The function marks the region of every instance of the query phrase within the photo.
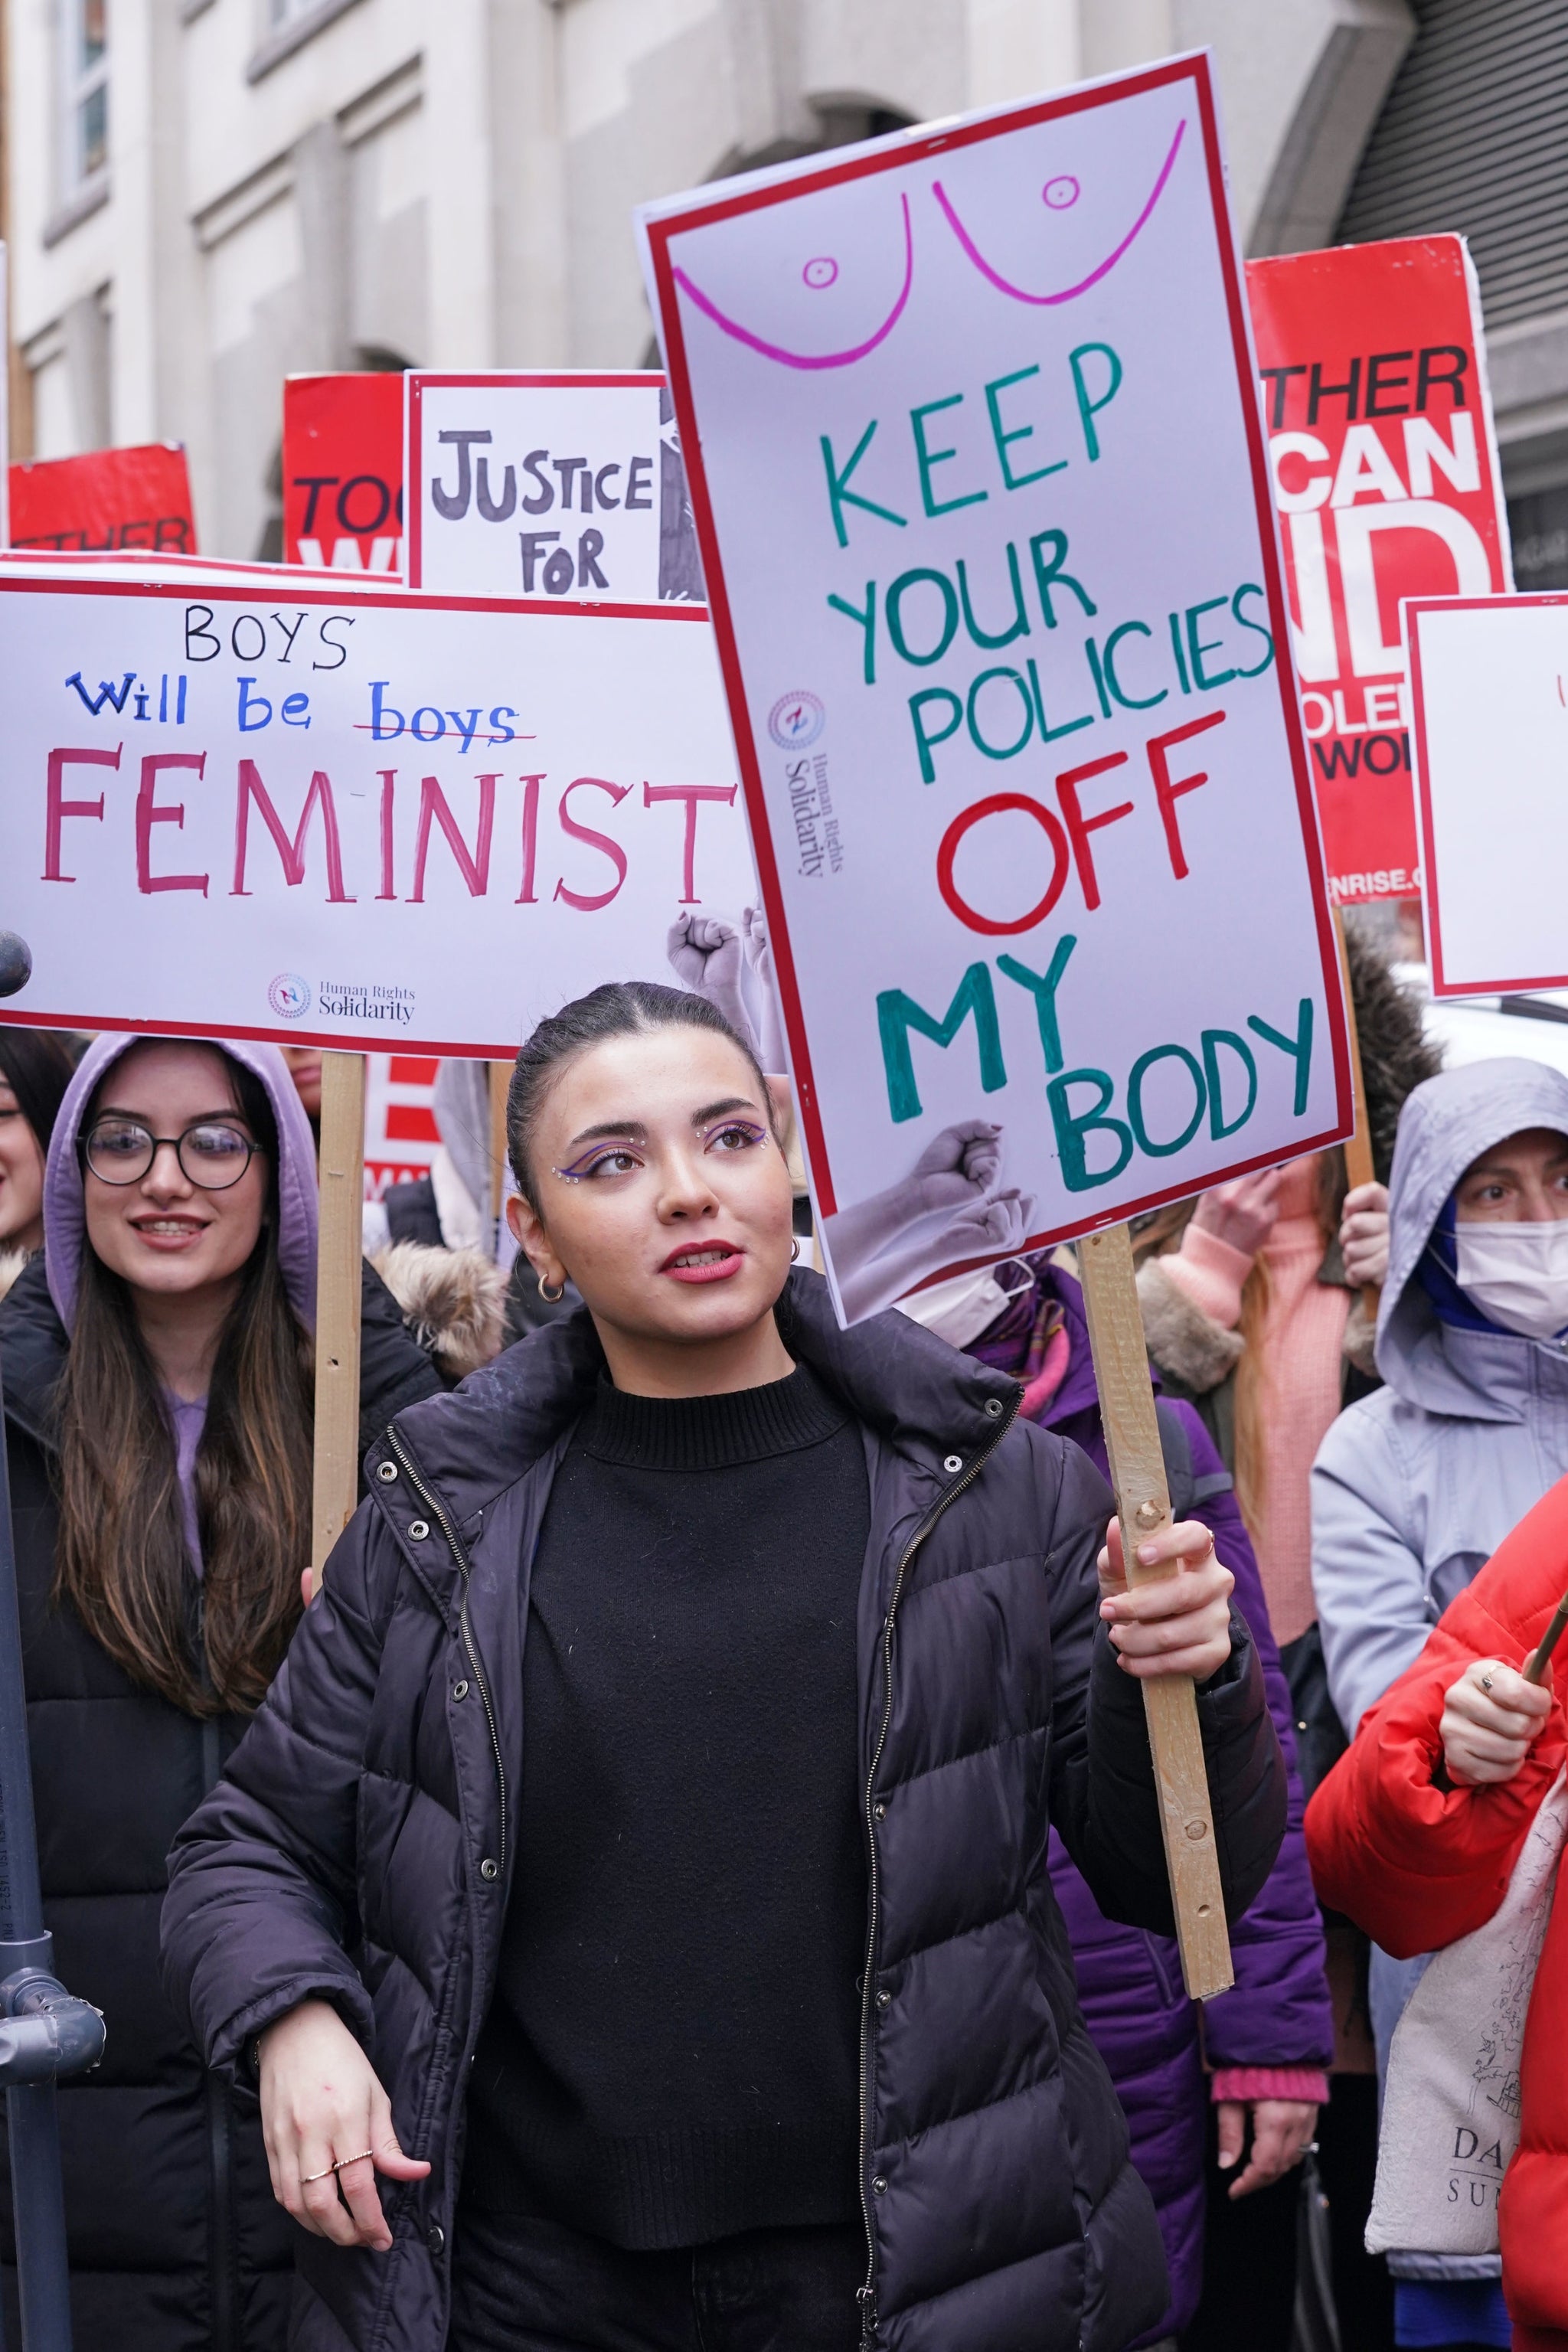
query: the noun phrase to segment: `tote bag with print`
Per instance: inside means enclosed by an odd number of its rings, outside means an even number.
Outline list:
[[[1531,1990],[1552,1906],[1559,1861],[1568,1830],[1568,1776],[1564,1772],[1543,1799],[1498,1910],[1486,1924],[1437,1953],[1423,1973],[1393,2035],[1382,2109],[1375,2189],[1364,2239],[1368,2252],[1415,2252],[1476,2256],[1498,2252],[1498,2193],[1520,2137],[1521,2049]]]

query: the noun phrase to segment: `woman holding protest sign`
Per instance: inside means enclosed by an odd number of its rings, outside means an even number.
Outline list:
[[[315,1160],[305,1114],[273,1047],[106,1035],[91,1047],[59,1106],[43,1186],[44,1251],[26,1266],[0,1310],[1,1349],[44,1909],[62,1976],[106,2013],[104,2064],[58,2103],[77,2342],[127,2352],[276,2352],[283,2342],[290,2250],[270,2198],[258,2128],[184,2041],[157,1980],[156,1932],[168,1848],[181,1822],[214,1781],[270,1681],[300,1612],[300,1572],[309,1555],[316,1221]],[[373,1277],[361,1381],[366,1442],[395,1410],[441,1383]]]
[[[1284,1825],[1284,1776],[1255,1650],[1202,1526],[1150,1539],[1176,1573],[1127,1591],[1103,1483],[1079,1451],[1016,1419],[1019,1386],[891,1317],[840,1333],[819,1277],[790,1267],[792,1190],[765,1079],[731,1026],[700,998],[632,983],[599,990],[542,1025],[518,1059],[510,1101],[514,1231],[552,1296],[572,1276],[586,1303],[387,1433],[360,1511],[231,1775],[181,1833],[164,1916],[165,1970],[215,2065],[258,2075],[277,2193],[307,2229],[295,2345],[399,2352],[764,2347],[812,2352],[921,2336],[958,2351],[1005,2341],[1112,2352],[1159,2317],[1167,2292],[1158,2232],[1107,2077],[1085,2033],[1045,1859],[1049,1815],[1108,1912],[1169,1934],[1171,1915],[1138,1679],[1194,1675],[1228,1903],[1241,1911],[1268,1876]]]
[[[1271,1633],[1253,1549],[1226,1472],[1193,1404],[1156,1398],[1172,1507],[1178,1521],[1201,1517],[1237,1581],[1237,1601],[1253,1633],[1289,1773],[1289,1815],[1285,1843],[1268,1885],[1232,1933],[1235,1989],[1203,2014],[1184,1995],[1176,1948],[1106,1918],[1058,1839],[1051,1843],[1051,1879],[1068,1929],[1086,2021],[1128,2113],[1133,2160],[1156,2201],[1170,2264],[1172,2296],[1158,2336],[1186,2338],[1205,2289],[1205,2109],[1214,2106],[1218,2158],[1230,2215],[1265,2213],[1252,2233],[1269,2261],[1237,2262],[1235,2246],[1212,2249],[1198,2341],[1230,2341],[1218,2312],[1237,2273],[1246,2279],[1249,2352],[1288,2352],[1295,2299],[1296,2166],[1314,2134],[1333,2041],[1321,1918],[1306,1863],[1289,1696]],[[1024,1381],[1023,1415],[1081,1446],[1103,1475],[1108,1462],[1080,1286],[1059,1252],[961,1277],[905,1299],[903,1311],[977,1359]]]
[[[1389,1270],[1377,1320],[1377,1364],[1386,1385],[1343,1413],[1322,1441],[1312,1472],[1312,1567],[1328,1676],[1335,1707],[1352,1731],[1419,1654],[1435,1622],[1568,1463],[1568,1078],[1544,1064],[1510,1057],[1446,1070],[1413,1092],[1402,1113],[1391,1181]],[[1387,2262],[1395,2277],[1396,2340],[1428,2345],[1509,2343],[1509,2322],[1496,2286],[1497,2256],[1392,2242]],[[1380,2068],[1386,2069],[1392,2035],[1426,1964],[1373,1951],[1370,2000]]]

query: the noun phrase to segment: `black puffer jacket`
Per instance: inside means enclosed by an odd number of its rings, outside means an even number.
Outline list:
[[[272,2200],[254,2107],[238,2109],[227,2086],[206,2074],[162,1990],[156,1944],[168,1850],[180,1825],[213,1785],[246,1725],[234,1717],[202,1724],[132,1682],[68,1611],[50,1607],[58,1521],[51,1475],[54,1450],[51,1393],[66,1361],[67,1336],[49,1297],[41,1254],[26,1266],[0,1308],[0,1371],[18,1567],[33,1779],[45,1911],[62,1980],[106,2013],[107,2053],[98,2073],[61,2088],[58,2102],[77,2347],[95,2352],[279,2352],[285,2338],[293,2231]],[[368,1445],[399,1408],[443,1385],[376,1276],[366,1268],[363,1298],[361,1440]],[[8,2168],[0,2148],[7,2343],[16,2344]]]
[[[1164,2307],[1164,2265],[1152,2204],[1128,2161],[1126,2126],[1077,2008],[1072,1963],[1046,1864],[1052,1819],[1108,1915],[1169,1933],[1172,1922],[1140,1696],[1097,1628],[1094,1558],[1110,1503],[1102,1480],[1077,1447],[1015,1420],[1019,1387],[893,1314],[840,1333],[820,1277],[796,1271],[779,1315],[786,1346],[847,1400],[865,1431],[872,1515],[858,1618],[865,1826],[871,1858],[862,2172],[876,2345],[905,2352],[1117,2352]],[[250,2037],[309,1995],[330,1997],[367,2045],[388,2087],[402,2145],[433,2163],[427,2181],[382,2189],[395,2243],[386,2256],[301,2240],[296,2352],[439,2352],[447,2336],[447,2272],[468,2060],[491,1996],[505,1906],[527,1895],[512,1877],[528,1572],[555,1468],[604,1362],[585,1312],[533,1333],[453,1394],[404,1413],[372,1457],[371,1496],[331,1559],[325,1584],[245,1743],[176,1845],[163,1926],[167,1981],[215,2064],[244,2072]],[[1285,1824],[1285,1776],[1255,1654],[1238,1618],[1233,1657],[1199,1699],[1228,1900],[1243,1908],[1265,1882]]]

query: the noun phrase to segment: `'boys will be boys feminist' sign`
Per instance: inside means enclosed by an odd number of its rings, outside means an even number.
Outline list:
[[[0,571],[0,615],[8,652],[0,693],[8,771],[0,812],[5,923],[29,941],[34,976],[4,1013],[26,1022],[307,1040],[332,1047],[509,1055],[536,1019],[610,976],[672,981],[667,938],[689,907],[740,908],[755,888],[706,613],[700,607],[537,607],[273,583],[42,580]]]
[[[1288,651],[1279,558],[1235,240],[1226,208],[1207,59],[1191,57],[1104,85],[651,205],[642,218],[742,770],[817,1202],[840,1300],[850,1320],[940,1273],[1041,1244],[1335,1138],[1348,1126],[1347,1059],[1318,840]]]

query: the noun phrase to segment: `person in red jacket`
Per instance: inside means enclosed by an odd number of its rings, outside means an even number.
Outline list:
[[[1311,1800],[1305,1821],[1310,1861],[1322,1899],[1351,1916],[1397,1958],[1438,1949],[1481,1927],[1497,1912],[1539,1807],[1568,1759],[1568,1721],[1552,1685],[1526,1684],[1521,1672],[1568,1585],[1568,1477],[1563,1478],[1519,1524],[1470,1586],[1446,1611],[1416,1661],[1363,1718],[1353,1745]],[[1503,2288],[1513,2326],[1514,2352],[1568,2352],[1568,1903],[1552,1908],[1531,2001],[1521,2054],[1521,2139],[1503,2182],[1499,2210]]]

